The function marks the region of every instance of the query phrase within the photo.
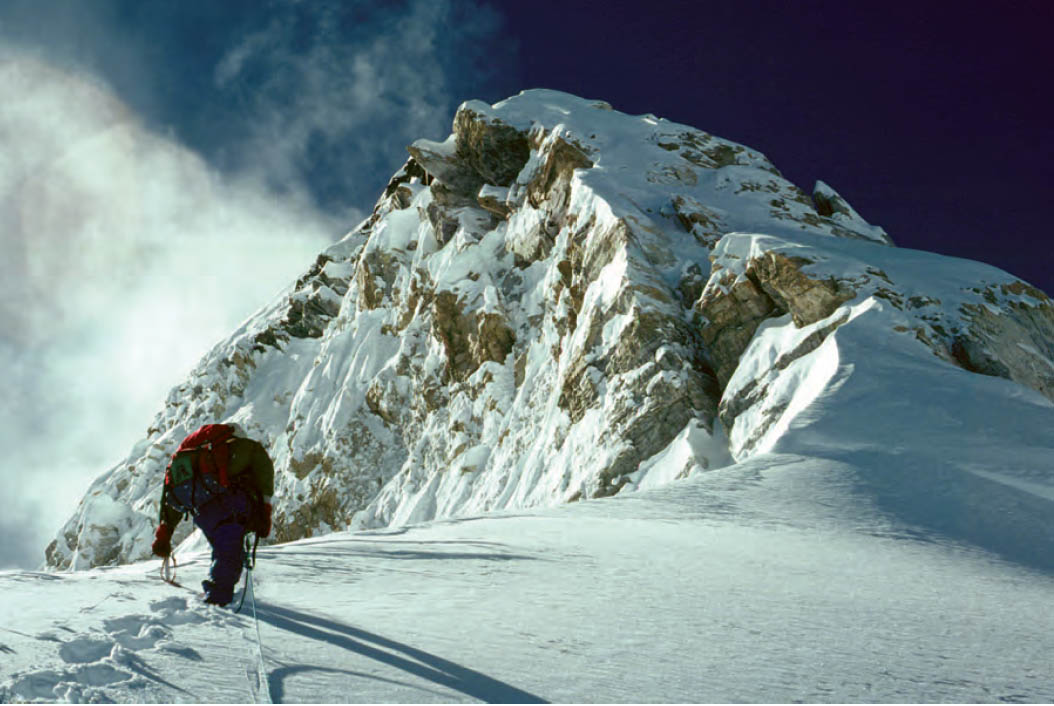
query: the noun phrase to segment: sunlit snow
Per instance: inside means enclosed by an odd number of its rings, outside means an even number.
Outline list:
[[[99,563],[90,541],[105,534],[124,555],[145,558],[152,531],[159,469],[209,403],[268,443],[279,472],[278,512],[291,514],[318,483],[371,483],[371,495],[342,527],[309,527],[315,537],[260,549],[254,617],[202,605],[195,589],[208,570],[201,536],[177,537],[181,589],[159,579],[157,560],[58,574],[3,571],[0,621],[0,701],[555,702],[1048,702],[1054,699],[1054,403],[1034,390],[1004,377],[975,374],[926,345],[926,330],[958,333],[968,310],[1002,313],[1039,305],[1030,291],[1001,270],[973,262],[889,246],[888,236],[845,205],[824,221],[760,153],[654,116],[625,116],[606,105],[550,91],[530,91],[492,106],[470,101],[462,107],[532,133],[539,144],[511,187],[482,190],[511,209],[494,227],[481,228],[481,210],[452,207],[456,228],[442,242],[427,217],[433,191],[417,180],[407,184],[406,204],[378,207],[377,218],[327,250],[324,276],[347,283],[347,293],[291,289],[216,347],[182,390],[173,390],[148,439],[96,482],[67,529],[83,541],[72,554],[72,568]],[[641,372],[676,353],[661,344],[642,366],[607,375],[589,364],[599,352],[615,350],[632,320],[633,307],[699,314],[691,303],[661,302],[694,269],[702,295],[725,295],[747,277],[751,261],[777,255],[800,266],[803,277],[841,282],[853,290],[830,313],[805,325],[789,314],[768,316],[749,339],[721,396],[738,406],[711,425],[701,416],[678,426],[621,477],[606,478],[607,499],[574,501],[597,491],[599,471],[608,468],[634,442],[615,432],[619,417],[656,398],[676,366]],[[362,304],[364,287],[452,292],[468,312],[501,314],[523,343],[516,356],[480,362],[412,434],[389,424],[367,406],[411,398],[416,379],[436,380],[448,361],[418,310],[397,327],[397,311]],[[574,170],[567,197],[578,222],[593,226],[576,235],[571,224],[546,233],[544,209],[530,204],[526,185],[541,168],[537,150],[572,138],[595,166]],[[553,296],[573,236],[586,248],[618,229],[628,234],[584,283],[576,328],[563,330],[556,323],[567,302]],[[314,295],[337,311],[319,338],[290,338],[279,351],[252,338],[286,313],[290,298]],[[560,382],[577,363],[596,398],[573,420],[559,403]],[[1025,335],[1007,343],[1037,370],[1050,367],[1048,343]],[[372,451],[346,475],[326,476],[316,458],[344,464],[362,442]],[[452,157],[452,141],[414,143],[441,159]],[[251,375],[243,382],[226,361],[251,359]],[[358,264],[376,254],[378,266],[393,268],[388,280]],[[630,382],[645,380],[647,400],[627,398]],[[720,231],[702,233],[685,213]],[[419,365],[423,377],[412,378],[400,366]],[[816,190],[825,198],[841,200],[825,183]]]

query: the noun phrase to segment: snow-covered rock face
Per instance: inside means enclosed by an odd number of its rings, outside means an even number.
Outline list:
[[[764,156],[743,146],[652,116],[626,116],[599,102],[536,89],[492,106],[470,100],[457,111],[453,134],[443,142],[420,140],[409,147],[411,158],[391,180],[369,219],[324,253],[290,291],[217,346],[170,396],[143,441],[97,481],[46,553],[50,567],[82,567],[147,557],[165,464],[182,437],[204,422],[235,421],[268,446],[276,464],[275,540],[290,540],[335,529],[399,524],[502,508],[560,503],[664,483],[771,448],[801,412],[838,378],[834,334],[879,306],[891,336],[911,337],[919,356],[1016,381],[1052,397],[1054,386],[1054,309],[1045,295],[990,267],[894,248],[885,232],[863,220],[833,189],[819,182],[811,197],[786,180]],[[184,522],[175,539],[182,542],[191,528]]]
[[[702,337],[711,351],[722,390],[719,418],[730,431],[731,453],[737,460],[775,447],[804,408],[831,389],[837,367],[847,365],[867,366],[868,360],[841,361],[837,344],[826,346],[827,338],[843,326],[868,326],[873,334],[914,340],[919,357],[932,357],[967,371],[1005,378],[1031,388],[1054,401],[1054,303],[1044,293],[992,267],[918,251],[885,248],[849,240],[834,240],[802,234],[791,237],[733,232],[721,240],[713,255],[713,274],[695,306],[704,318]],[[855,320],[864,312],[869,314],[866,325]],[[868,353],[880,357],[886,353],[880,348]],[[866,427],[866,410],[861,410],[861,425]]]

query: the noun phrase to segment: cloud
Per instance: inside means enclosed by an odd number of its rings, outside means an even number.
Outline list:
[[[0,474],[5,484],[20,484],[21,509],[4,528],[5,552],[0,563],[25,560],[18,539],[57,525],[90,480],[146,429],[165,394],[207,349],[301,272],[337,232],[335,223],[312,209],[294,189],[279,199],[251,177],[223,178],[191,150],[145,129],[102,81],[8,53],[0,63],[0,93],[17,98],[0,106],[0,228],[4,234],[0,264],[0,363],[8,376],[0,412],[0,448],[5,449]]]
[[[360,219],[406,156],[404,146],[417,137],[445,135],[456,103],[483,85],[487,72],[478,68],[499,17],[476,3],[415,1],[365,10],[334,2],[251,4],[254,13],[225,27],[218,20],[208,28],[222,49],[209,59],[204,83],[187,62],[198,55],[159,55],[121,72],[107,73],[107,57],[120,57],[122,67],[149,43],[149,34],[195,24],[162,22],[171,5],[146,1],[134,5],[145,19],[137,40],[124,44],[119,0],[82,23],[32,23],[35,3],[18,3],[21,23],[45,33],[14,45],[0,37],[0,277],[0,369],[6,373],[0,404],[0,484],[14,491],[0,520],[0,567],[33,565],[90,483],[143,436],[164,398],[206,351],[304,271],[321,249]],[[181,96],[193,88],[194,104],[166,103],[158,84]],[[48,31],[75,32],[77,25],[91,28],[75,41]]]
[[[366,9],[349,7],[346,3],[289,3],[273,16],[266,26],[245,36],[220,58],[213,73],[214,86],[226,96],[233,97],[246,113],[253,116],[237,148],[226,155],[234,163],[250,162],[265,169],[269,183],[280,189],[284,183],[312,182],[314,195],[324,207],[334,207],[352,195],[353,202],[375,197],[392,171],[393,162],[406,159],[405,145],[422,136],[445,136],[456,105],[476,90],[484,90],[493,70],[487,62],[487,52],[503,53],[486,41],[500,27],[500,17],[487,7],[467,2],[419,0]]]

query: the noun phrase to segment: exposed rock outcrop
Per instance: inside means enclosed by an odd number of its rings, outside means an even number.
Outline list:
[[[918,277],[918,273],[942,264],[938,255],[900,252],[888,257],[870,247],[804,237],[792,239],[766,235],[730,234],[715,251],[712,275],[695,306],[702,318],[701,335],[710,352],[722,391],[719,416],[725,428],[732,430],[733,454],[739,458],[761,449],[761,442],[784,418],[794,386],[781,378],[784,371],[819,348],[823,342],[870,302],[877,303],[888,312],[884,319],[890,335],[909,334],[936,356],[967,371],[1013,380],[1054,400],[1054,305],[1043,292],[983,265],[952,283]],[[755,335],[764,322],[771,321],[772,340],[762,345]],[[765,353],[755,353],[748,371],[740,364],[753,346],[768,345]],[[739,419],[748,419],[749,432],[735,433]],[[965,283],[982,282],[988,277],[1003,280],[978,286]],[[768,364],[758,368],[758,356]],[[781,327],[793,330],[779,334]]]
[[[760,323],[767,318],[788,314],[799,328],[828,317],[842,304],[857,295],[849,283],[835,279],[811,277],[803,272],[803,266],[812,264],[811,260],[770,251],[749,260],[741,272],[731,272],[715,269],[711,282],[697,303],[695,308],[705,317],[701,335],[713,358],[719,384],[724,387]]]
[[[456,145],[456,152],[461,162],[472,168],[486,183],[506,187],[514,181],[528,160],[530,152],[527,136],[520,130],[495,117],[490,111],[481,112],[464,105],[456,114],[453,125]]]
[[[285,541],[337,529],[399,524],[490,510],[600,497],[649,484],[654,460],[680,438],[679,477],[764,449],[809,402],[799,393],[811,359],[826,355],[864,304],[889,311],[890,335],[902,335],[965,370],[1003,376],[1052,396],[1054,323],[1050,299],[1003,275],[967,273],[976,291],[920,281],[918,255],[897,251],[884,231],[868,223],[828,186],[819,184],[810,198],[755,150],[654,116],[625,116],[605,104],[547,91],[530,91],[492,106],[474,100],[460,106],[446,141],[415,141],[407,162],[388,183],[369,218],[323,254],[283,296],[219,344],[171,394],[146,434],[123,461],[98,479],[46,553],[50,567],[80,567],[142,559],[148,555],[164,464],[183,436],[204,422],[237,421],[268,447],[276,465],[275,540]],[[827,379],[813,374],[809,394],[822,392]],[[175,541],[191,531],[184,522]]]
[[[953,334],[949,348],[954,361],[968,371],[1006,378],[1038,391],[1054,402],[1054,302],[1045,293],[1020,281],[992,284],[978,291],[985,303],[962,303],[959,311],[966,325],[962,332]]]

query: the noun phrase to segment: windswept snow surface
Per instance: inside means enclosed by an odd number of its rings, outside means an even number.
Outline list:
[[[870,298],[831,315],[847,319],[817,347],[782,370],[800,380],[766,449],[731,465],[665,483],[697,444],[709,442],[688,430],[644,465],[632,490],[608,499],[354,533],[344,532],[261,549],[255,579],[263,665],[250,603],[242,616],[201,604],[195,587],[207,572],[207,556],[183,547],[178,588],[160,582],[157,561],[66,574],[0,572],[0,701],[355,702],[1051,702],[1054,698],[1054,530],[1051,526],[1054,405],[1037,393],[1004,379],[968,373],[932,355],[921,356],[914,338],[889,334],[885,304]],[[771,319],[755,336],[742,364],[797,342],[783,319]]]
[[[433,523],[395,530],[337,534],[261,549],[254,579],[266,679],[262,681],[251,601],[240,615],[201,604],[194,587],[207,571],[206,555],[180,556],[180,589],[160,582],[157,561],[67,574],[0,572],[4,600],[0,648],[0,701],[232,702],[724,702],[1050,702],[1054,697],[1050,657],[1054,652],[1054,582],[1050,573],[969,544],[944,531],[901,520],[869,488],[878,468],[789,454],[765,454],[739,464],[653,489],[550,509]]]
[[[533,232],[524,224],[541,212],[524,205],[494,230],[476,234],[463,223],[444,249],[425,220],[399,208],[330,249],[325,268],[349,292],[320,339],[292,337],[282,350],[253,351],[250,335],[285,310],[283,303],[258,315],[203,364],[198,381],[229,375],[230,397],[174,393],[149,438],[93,488],[70,531],[98,533],[100,541],[66,545],[74,568],[147,551],[163,454],[211,404],[271,443],[280,471],[279,511],[321,479],[344,491],[353,482],[376,494],[357,518],[371,531],[331,533],[322,522],[311,539],[261,548],[256,578],[258,619],[202,605],[195,590],[208,569],[199,537],[180,544],[180,589],[160,582],[157,561],[70,573],[0,572],[0,701],[379,702],[941,702],[1054,701],[1054,468],[1054,404],[1040,393],[1010,380],[968,372],[927,344],[925,330],[953,334],[966,327],[964,307],[1016,298],[1022,324],[1001,342],[1046,376],[1048,331],[1025,314],[1042,303],[1008,275],[983,265],[888,247],[881,231],[834,238],[859,218],[844,203],[830,232],[809,232],[762,209],[775,191],[743,188],[747,205],[736,209],[729,189],[746,170],[779,180],[762,156],[727,144],[715,153],[724,166],[696,175],[699,189],[711,190],[730,230],[713,242],[710,291],[730,284],[763,254],[808,255],[802,276],[849,283],[854,294],[823,318],[798,328],[791,312],[762,320],[729,376],[714,429],[692,418],[625,475],[616,497],[543,507],[572,497],[626,440],[612,439],[613,407],[661,399],[648,388],[587,407],[575,426],[558,406],[552,372],[565,373],[591,324],[625,283],[655,282],[712,252],[694,239],[658,270],[619,247],[584,291],[578,328],[560,334],[550,320],[536,339],[529,322],[549,305],[544,294],[559,274],[558,256],[518,269],[522,300],[502,299],[493,277],[468,278],[475,265],[513,260],[502,244]],[[423,319],[397,337],[383,331],[396,311],[358,306],[350,261],[373,248],[429,269],[429,280],[474,302],[469,313],[510,309],[510,324],[529,345],[518,385],[513,358],[486,361],[419,423],[411,450],[365,404],[376,381],[380,411],[398,422],[415,379],[399,373],[395,349],[410,363],[442,367],[439,343]],[[612,127],[592,169],[573,172],[570,196],[580,217],[663,211],[612,175],[636,142],[611,141]],[[572,99],[541,92],[523,100],[556,136],[576,126]],[[323,476],[321,458],[351,461],[378,477]],[[596,320],[597,339],[617,344],[626,320],[618,313]],[[662,122],[642,115],[631,123],[652,130],[657,153],[675,144]],[[772,180],[793,215],[806,198]],[[406,198],[427,211],[432,193],[415,183]],[[517,125],[519,101],[494,105],[503,118]],[[663,244],[662,230],[635,229],[637,241]],[[657,184],[684,181],[657,167]],[[683,196],[680,214],[704,214]],[[338,436],[356,418],[362,435]],[[992,305],[991,317],[1007,316],[1013,307]]]
[[[160,582],[157,561],[65,574],[0,572],[0,701],[237,702],[1048,702],[1054,701],[1054,554],[1052,444],[1054,405],[1040,394],[1008,380],[969,373],[927,352],[888,325],[900,315],[879,299],[850,300],[830,316],[842,322],[820,344],[780,369],[765,399],[781,412],[754,455],[715,470],[696,469],[687,479],[673,480],[686,460],[723,441],[688,429],[643,465],[625,491],[613,498],[355,533],[343,532],[260,549],[256,579],[259,634],[248,602],[243,615],[201,605],[196,587],[207,571],[207,556],[182,546],[179,589]],[[731,381],[799,344],[809,332],[779,316],[760,327]]]

